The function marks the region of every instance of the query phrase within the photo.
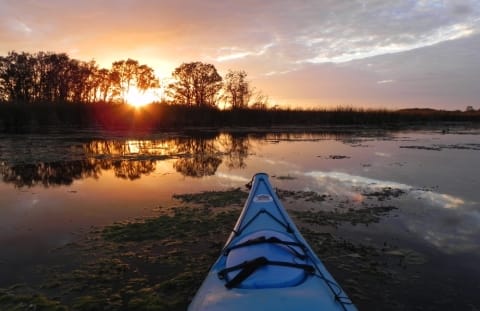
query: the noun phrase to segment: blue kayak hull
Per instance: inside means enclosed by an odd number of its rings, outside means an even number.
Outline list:
[[[357,310],[346,294],[330,274],[305,240],[286,212],[269,182],[268,175],[261,173],[254,176],[249,196],[240,216],[218,260],[214,263],[207,276],[191,303],[188,310],[192,311],[237,310],[278,310],[345,310],[350,311]]]

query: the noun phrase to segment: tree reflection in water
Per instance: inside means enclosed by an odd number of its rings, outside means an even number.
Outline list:
[[[184,156],[174,162],[173,166],[178,172],[185,176],[194,177],[200,177],[214,175],[218,167],[222,161],[220,151],[217,147],[216,136],[212,137],[199,136],[178,140],[177,142],[178,152]]]
[[[146,160],[142,161],[130,160],[124,160],[120,161],[115,161],[111,164],[114,171],[116,177],[124,179],[134,180],[139,178],[143,175],[147,175],[155,170],[156,166],[156,160]]]
[[[9,166],[4,163],[0,164],[0,173],[5,183],[11,183],[18,187],[31,187],[37,185],[42,185],[46,187],[57,185],[68,185],[72,184],[74,180],[86,178],[90,177],[94,178],[98,178],[101,173],[101,167],[93,161],[85,160],[74,160],[76,161],[61,162],[41,163],[19,165]]]
[[[232,169],[235,168],[246,168],[245,160],[248,155],[248,151],[250,148],[250,141],[246,135],[243,134],[235,136],[230,135],[229,138],[231,139],[226,139],[224,143],[226,150],[225,154],[227,166]]]
[[[245,135],[221,134],[203,135],[156,140],[122,140],[118,139],[96,140],[87,141],[81,145],[82,151],[78,153],[78,143],[73,142],[69,148],[65,148],[65,141],[57,148],[59,152],[52,152],[55,148],[56,141],[52,139],[49,149],[49,161],[38,160],[20,159],[25,149],[26,145],[2,146],[2,152],[7,148],[13,148],[0,154],[0,174],[4,182],[13,184],[17,187],[29,187],[40,185],[47,187],[59,185],[70,185],[75,180],[86,178],[99,178],[103,171],[112,170],[117,178],[134,180],[155,171],[157,161],[166,160],[173,160],[173,168],[182,175],[190,177],[200,177],[214,175],[222,161],[229,168],[244,168],[250,146],[249,137]],[[30,150],[29,154],[35,154],[39,150]],[[75,154],[66,154],[69,150],[75,150]],[[14,149],[21,148],[22,152]]]

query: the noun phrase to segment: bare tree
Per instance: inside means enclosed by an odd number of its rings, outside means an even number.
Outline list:
[[[245,71],[241,70],[233,71],[234,70],[229,70],[225,77],[224,86],[223,85],[224,94],[224,98],[229,105],[233,109],[244,108],[248,107],[248,104],[252,95],[252,90],[248,81],[246,80],[247,74]]]
[[[269,99],[267,95],[266,95],[262,92],[258,90],[252,90],[252,98],[253,96],[251,107],[252,109],[261,110],[267,110],[269,102]]]

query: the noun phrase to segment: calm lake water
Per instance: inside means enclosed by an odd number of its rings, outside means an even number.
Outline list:
[[[333,196],[335,200],[323,203],[326,209],[347,208],[349,204],[359,204],[365,200],[365,194],[390,188],[399,194],[390,204],[396,207],[392,217],[386,217],[376,224],[338,227],[338,234],[356,243],[370,244],[379,247],[384,243],[395,244],[398,248],[411,250],[418,254],[416,286],[406,295],[425,307],[434,295],[431,291],[455,291],[453,297],[472,310],[479,310],[480,247],[480,130],[455,128],[447,131],[441,129],[392,131],[358,130],[335,130],[312,133],[295,132],[259,133],[167,133],[124,136],[113,133],[86,132],[39,135],[0,135],[0,287],[24,281],[23,276],[30,267],[49,260],[49,250],[68,244],[95,226],[107,225],[116,221],[154,215],[154,210],[171,199],[174,194],[235,188],[244,186],[257,171],[269,173],[275,187],[291,190],[306,190]],[[431,293],[422,295],[418,289]]]

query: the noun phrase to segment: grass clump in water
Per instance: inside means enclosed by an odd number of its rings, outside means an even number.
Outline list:
[[[181,201],[184,203],[189,203],[200,204],[207,207],[224,207],[232,205],[240,205],[244,203],[248,196],[248,193],[238,188],[230,190],[224,191],[207,191],[198,193],[188,194],[177,194],[173,195],[173,198]]]
[[[291,190],[277,189],[277,194],[281,200],[289,198],[295,200],[302,200],[308,202],[322,202],[326,200],[329,196],[326,194],[320,194],[313,191],[297,191]]]
[[[228,212],[222,212],[214,213],[206,208],[200,209],[179,207],[174,209],[172,215],[162,215],[156,218],[148,219],[142,222],[133,222],[125,224],[116,224],[106,227],[102,233],[103,237],[107,240],[116,242],[133,241],[159,240],[174,236],[178,238],[194,237],[212,235],[230,230],[237,217],[236,213]]]
[[[344,212],[328,211],[292,211],[292,214],[303,223],[307,223],[320,225],[337,226],[343,223],[349,223],[353,225],[359,224],[363,224],[367,225],[371,223],[377,223],[384,216],[388,215],[388,213],[397,208],[393,206],[376,206],[378,207],[373,207],[357,209],[350,209]]]

